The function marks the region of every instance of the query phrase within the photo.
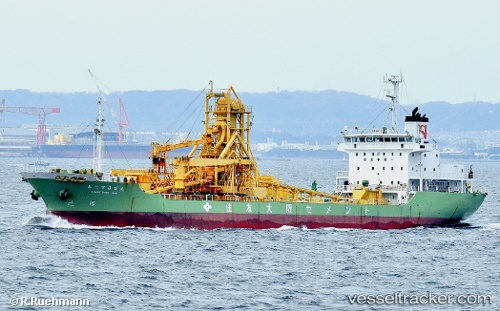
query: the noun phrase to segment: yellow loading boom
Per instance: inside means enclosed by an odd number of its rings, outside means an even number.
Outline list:
[[[166,143],[162,144],[152,143],[150,157],[153,166],[147,170],[111,170],[111,176],[124,176],[130,181],[137,182],[146,193],[159,193],[170,196],[189,199],[203,199],[208,197],[219,200],[259,200],[282,201],[337,201],[338,197],[334,195],[283,184],[277,179],[271,176],[261,176],[251,150],[250,143],[250,132],[253,117],[251,107],[245,106],[232,87],[215,93],[212,87],[207,91],[205,101],[205,130],[200,138],[172,144]],[[192,150],[185,156],[169,159],[168,154],[170,150],[193,146]]]

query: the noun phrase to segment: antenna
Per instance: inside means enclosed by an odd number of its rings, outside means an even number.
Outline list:
[[[97,103],[98,105],[98,117],[95,124],[94,132],[96,135],[96,141],[94,145],[93,160],[93,167],[96,172],[96,176],[100,179],[103,173],[102,163],[104,146],[103,135],[104,114],[102,106],[101,99],[99,99]]]
[[[403,78],[401,73],[398,77],[398,75],[385,76],[384,81],[387,83],[392,83],[393,87],[393,92],[392,94],[388,94],[385,96],[391,98],[391,108],[390,108],[392,115],[392,124],[391,129],[393,133],[397,133],[398,131],[398,126],[397,124],[399,116],[399,84],[403,82]]]
[[[129,126],[129,119],[121,98],[119,98],[119,116],[117,116],[115,112],[112,108],[111,105],[107,99],[107,94],[103,90],[100,85],[104,86],[111,94],[111,90],[98,78],[93,73],[89,68],[88,70],[90,76],[95,80],[96,87],[101,95],[101,101],[107,104],[107,106],[119,128],[118,133],[118,143],[121,144],[123,140],[123,126]],[[122,121],[122,116],[126,119]]]

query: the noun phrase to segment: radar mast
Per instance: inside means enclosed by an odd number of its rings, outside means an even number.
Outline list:
[[[398,131],[398,124],[397,126],[399,115],[399,84],[403,82],[403,78],[401,74],[399,76],[397,75],[386,76],[383,81],[387,83],[392,83],[393,87],[393,91],[392,94],[387,94],[386,96],[390,98],[391,98],[391,108],[390,108],[392,115],[392,122],[391,129],[392,133],[397,133]]]

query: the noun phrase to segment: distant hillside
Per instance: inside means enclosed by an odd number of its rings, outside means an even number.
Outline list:
[[[261,142],[271,138],[278,142],[285,139],[291,142],[305,142],[325,144],[338,140],[341,129],[346,125],[350,127],[357,125],[361,127],[386,126],[390,127],[389,101],[385,99],[381,100],[353,93],[327,90],[314,92],[299,91],[295,92],[239,93],[240,97],[246,105],[252,106],[254,114],[253,129],[253,142]],[[202,128],[204,91],[173,90],[148,92],[144,91],[133,91],[113,94],[107,98],[114,106],[114,110],[118,113],[117,96],[121,97],[126,108],[130,122],[129,131],[156,131],[199,132]],[[0,98],[6,99],[6,106],[61,107],[61,114],[52,114],[47,117],[47,125],[92,125],[97,113],[96,102],[99,97],[99,93],[42,93],[24,90],[0,91]],[[432,102],[419,105],[419,111],[430,118],[432,133],[495,131],[500,131],[500,103],[472,103],[452,104],[444,102]],[[18,126],[22,124],[36,124],[38,117],[4,113],[4,126]],[[401,117],[410,113],[414,106],[403,106]],[[105,117],[109,121],[113,119],[108,110]],[[117,126],[112,124],[111,129],[116,131]]]

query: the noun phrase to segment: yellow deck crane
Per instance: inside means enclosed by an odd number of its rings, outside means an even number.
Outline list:
[[[232,87],[215,93],[211,84],[210,89],[206,92],[205,104],[205,130],[199,139],[187,140],[177,143],[152,143],[150,155],[152,166],[149,170],[112,170],[111,175],[116,176],[124,176],[137,182],[146,193],[160,193],[165,195],[182,196],[201,199],[207,197],[219,200],[273,200],[277,201],[318,200],[333,200],[337,198],[332,194],[323,193],[313,190],[281,184],[279,179],[269,176],[260,176],[250,145],[250,132],[252,124],[252,108],[244,105]],[[192,150],[186,155],[169,159],[168,154],[170,150],[193,146]]]

